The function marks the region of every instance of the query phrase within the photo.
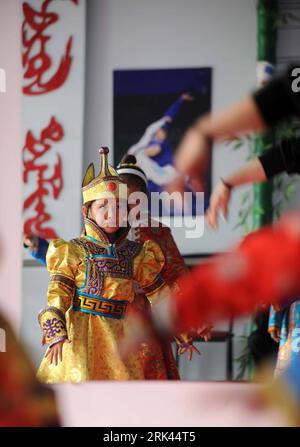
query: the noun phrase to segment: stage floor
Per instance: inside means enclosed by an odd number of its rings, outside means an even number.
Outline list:
[[[151,381],[117,382],[105,381],[80,384],[65,384],[52,386],[56,392],[63,426],[134,427],[213,427],[219,426],[242,427],[269,427],[288,426],[288,422],[278,409],[265,408],[260,402],[261,391],[259,385],[237,382],[175,382]]]

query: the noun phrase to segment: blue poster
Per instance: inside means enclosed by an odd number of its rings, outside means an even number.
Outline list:
[[[185,68],[181,69],[120,70],[114,71],[114,158],[116,165],[126,153],[135,156],[139,167],[143,169],[148,179],[149,192],[163,192],[169,183],[178,175],[174,166],[174,153],[185,131],[194,123],[197,118],[210,111],[211,107],[212,68]],[[204,198],[209,198],[211,185],[211,162],[209,162],[203,186]],[[186,180],[186,191],[190,191],[194,195],[194,191]],[[193,202],[190,213],[195,216],[195,207]],[[204,210],[208,204],[204,201]]]

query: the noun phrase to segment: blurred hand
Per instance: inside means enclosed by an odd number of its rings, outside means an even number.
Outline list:
[[[231,196],[231,191],[228,187],[227,188],[221,180],[215,188],[210,198],[210,202],[209,207],[206,212],[206,221],[209,227],[216,229],[218,226],[218,214],[220,211],[223,215],[224,219],[227,219],[228,213],[228,206]]]
[[[65,339],[56,343],[49,348],[45,355],[45,357],[49,357],[50,364],[55,363],[56,367],[58,365],[58,361],[60,361],[61,362],[63,358],[63,346],[65,342],[70,343],[71,343],[71,341],[67,339]]]
[[[23,244],[30,248],[36,248],[37,246],[37,237],[35,236],[29,235],[25,233],[23,233]]]
[[[193,342],[182,342],[184,343],[180,343],[178,349],[178,355],[182,355],[186,352],[188,352],[188,360],[191,361],[192,359],[193,354],[195,351],[198,355],[202,355],[202,353],[191,343]]]
[[[207,342],[211,339],[212,334],[212,330],[213,326],[209,325],[210,326],[203,326],[197,330],[197,335],[201,337]]]
[[[176,179],[174,183],[167,188],[169,192],[179,191],[182,195],[185,189],[185,182],[187,181],[192,184],[196,191],[202,192],[203,179],[208,163],[210,147],[206,137],[200,132],[199,128],[192,127],[187,131],[180,144],[174,158],[175,169],[181,174],[181,177]]]
[[[271,330],[270,329],[269,333],[271,337],[275,342],[279,343],[280,341],[280,330],[279,328],[275,328]]]

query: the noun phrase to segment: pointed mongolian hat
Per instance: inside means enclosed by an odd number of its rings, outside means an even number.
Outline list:
[[[100,173],[95,177],[95,170],[93,162],[87,168],[82,184],[83,202],[85,204],[89,202],[103,198],[122,198],[120,197],[126,198],[126,185],[120,178],[117,172],[108,163],[108,156],[109,150],[106,146],[99,149],[100,159]]]

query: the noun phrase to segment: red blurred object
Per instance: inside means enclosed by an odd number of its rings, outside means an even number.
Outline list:
[[[107,185],[107,190],[111,192],[114,192],[116,190],[117,186],[115,182],[108,182]]]
[[[178,281],[180,291],[175,298],[178,322],[181,330],[196,328],[208,321],[215,321],[224,318],[241,316],[254,311],[257,306],[265,306],[271,304],[291,303],[300,296],[300,213],[294,213],[284,218],[276,227],[266,227],[248,236],[241,245],[231,252],[214,258],[208,262],[197,267]]]

